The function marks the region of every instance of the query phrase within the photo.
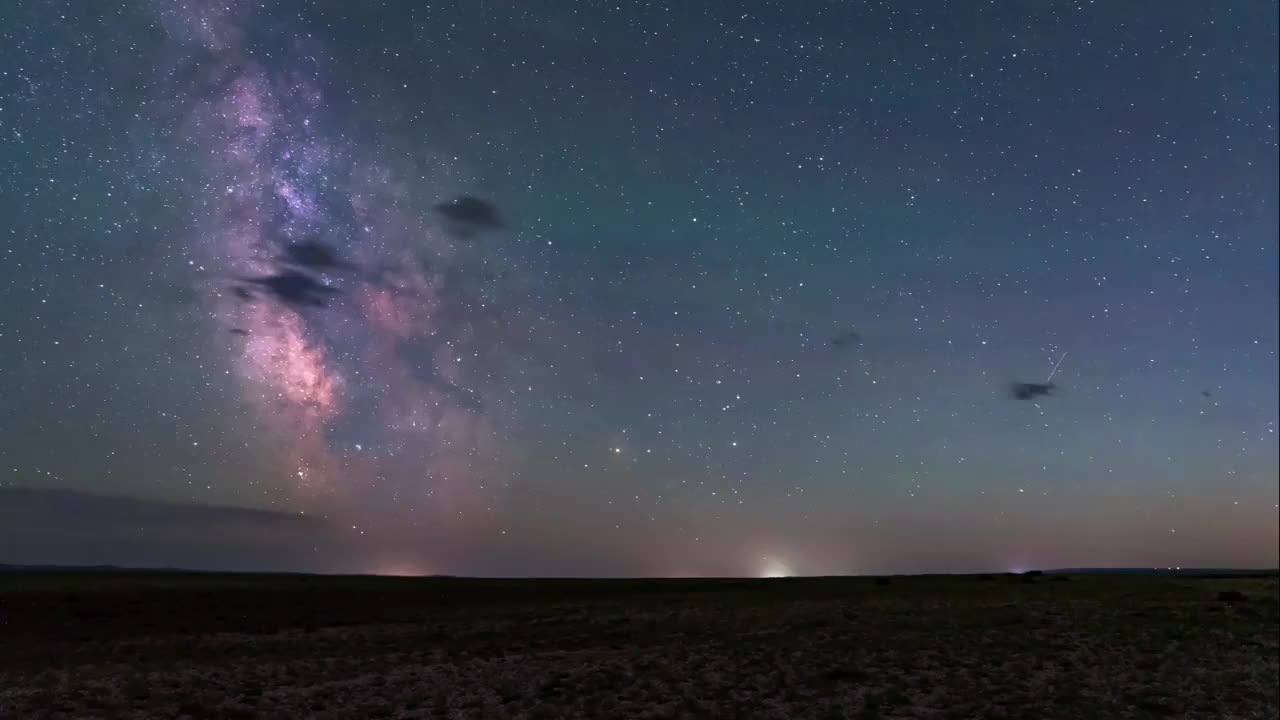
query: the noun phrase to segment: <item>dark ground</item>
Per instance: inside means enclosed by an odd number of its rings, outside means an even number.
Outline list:
[[[492,580],[120,572],[0,572],[0,718],[80,717],[723,718],[1275,718],[1280,710],[1280,591],[1276,577],[1048,576],[976,576],[754,580]]]

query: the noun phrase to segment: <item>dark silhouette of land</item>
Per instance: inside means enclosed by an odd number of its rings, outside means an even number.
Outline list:
[[[1200,575],[1130,571],[871,578],[536,580],[241,574],[46,568],[0,571],[0,708],[6,717],[82,716],[251,717],[735,717],[789,718],[992,717],[1275,717],[1279,707],[1280,598],[1275,571],[1188,571]]]

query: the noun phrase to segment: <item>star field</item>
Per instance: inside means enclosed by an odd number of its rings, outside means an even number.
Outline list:
[[[172,508],[171,520],[211,505],[273,510],[293,535],[230,547],[219,532],[166,528],[215,566],[242,567],[283,546],[289,569],[509,575],[763,575],[992,570],[1063,566],[1276,566],[1280,535],[1278,201],[1277,8],[1267,3],[1140,5],[1092,2],[1006,3],[414,3],[214,0],[19,0],[0,11],[0,193],[8,210],[0,227],[0,487],[128,496]],[[116,565],[143,562],[158,511],[112,525],[96,550]],[[79,504],[59,522],[84,525]]]

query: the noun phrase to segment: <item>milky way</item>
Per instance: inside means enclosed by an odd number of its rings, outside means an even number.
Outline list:
[[[216,503],[286,514],[289,541],[260,543],[252,567],[505,574],[750,575],[989,570],[1053,566],[1275,564],[1280,543],[1280,378],[1278,9],[1274,3],[1182,3],[1162,14],[1132,3],[794,3],[408,2],[197,0],[13,0],[0,13],[0,396],[11,413],[0,413],[0,491],[13,486],[115,494],[198,507]],[[246,551],[220,544],[227,533],[186,538],[201,566],[246,567]],[[151,529],[128,522],[92,561],[128,564]]]
[[[188,240],[207,270],[206,295],[221,330],[238,329],[240,340],[229,343],[238,385],[282,450],[270,476],[287,481],[294,503],[323,497],[322,509],[359,504],[361,496],[389,495],[405,507],[466,501],[469,464],[492,434],[487,388],[495,387],[491,357],[506,350],[499,338],[476,327],[497,322],[497,309],[459,285],[473,270],[454,250],[455,239],[429,212],[442,198],[413,196],[372,148],[359,146],[329,127],[326,99],[315,61],[301,43],[265,63],[244,48],[250,4],[157,4],[171,37],[190,49],[191,74],[217,89],[182,109],[181,134],[200,155],[208,180],[194,213],[201,219]],[[259,278],[311,277],[296,271],[277,276],[281,257],[304,243],[323,243],[351,260],[348,267],[321,268],[316,288],[328,295],[325,301],[291,303],[287,295],[243,290]],[[481,241],[501,242],[489,234]]]

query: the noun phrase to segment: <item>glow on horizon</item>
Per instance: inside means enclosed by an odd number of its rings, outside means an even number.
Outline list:
[[[793,574],[792,570],[783,562],[776,559],[764,558],[765,562],[761,569],[760,578],[778,578],[791,577]]]
[[[380,566],[375,569],[371,570],[369,574],[376,576],[397,577],[425,577],[431,575],[429,571],[415,563],[398,563],[392,562]]]

